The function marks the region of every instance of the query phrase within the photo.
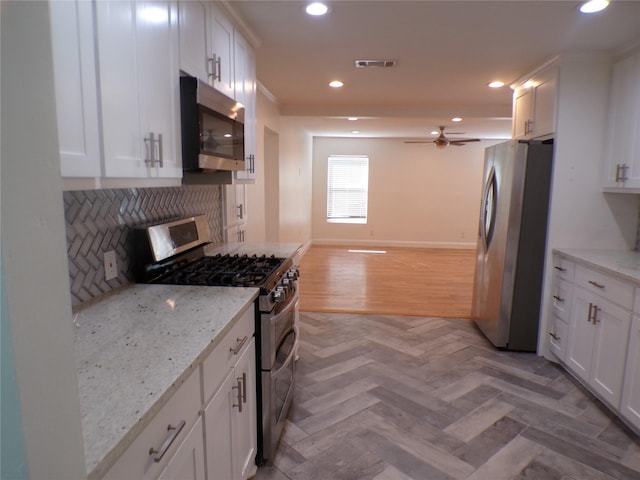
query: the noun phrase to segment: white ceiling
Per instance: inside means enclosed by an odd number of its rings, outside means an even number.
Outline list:
[[[451,131],[466,132],[464,136],[484,138],[509,138],[511,134],[511,92],[509,85],[554,56],[565,53],[616,53],[640,41],[640,0],[614,0],[606,11],[588,16],[578,13],[579,1],[551,0],[542,1],[428,0],[406,1],[378,1],[326,0],[331,12],[323,17],[310,17],[303,10],[308,2],[294,0],[276,1],[229,0],[226,5],[247,28],[256,49],[258,81],[277,98],[283,114],[297,116],[314,134],[348,136],[430,137],[429,132],[438,125],[450,125]],[[394,68],[354,68],[355,59],[392,59],[398,62]],[[488,88],[485,84],[498,78],[508,85],[497,90]],[[327,84],[337,78],[346,84],[342,89],[331,89]],[[450,120],[454,116],[463,116],[463,122],[454,125]],[[346,116],[364,117],[355,123],[347,121]],[[353,129],[361,130],[359,135],[351,135]]]

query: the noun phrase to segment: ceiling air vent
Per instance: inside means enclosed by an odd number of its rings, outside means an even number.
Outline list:
[[[377,67],[388,68],[393,67],[397,64],[397,60],[355,60],[355,68],[362,68]]]

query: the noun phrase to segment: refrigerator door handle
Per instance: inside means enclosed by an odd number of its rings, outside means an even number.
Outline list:
[[[480,223],[480,227],[481,237],[486,252],[491,244],[496,221],[497,199],[497,181],[495,169],[492,167],[485,187],[482,199],[482,213]]]

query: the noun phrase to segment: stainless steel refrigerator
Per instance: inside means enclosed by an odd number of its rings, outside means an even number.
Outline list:
[[[508,350],[527,351],[536,351],[544,264],[553,152],[553,141],[526,141],[513,140],[487,148],[485,152],[485,158],[472,308],[472,317],[477,325],[494,346]]]

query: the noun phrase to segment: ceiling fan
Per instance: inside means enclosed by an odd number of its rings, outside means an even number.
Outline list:
[[[461,139],[451,140],[446,137],[444,133],[446,126],[439,126],[440,133],[438,137],[434,140],[426,140],[406,141],[403,143],[432,143],[438,148],[443,149],[450,145],[462,146],[470,142],[477,142],[481,140],[476,138],[466,139]]]

